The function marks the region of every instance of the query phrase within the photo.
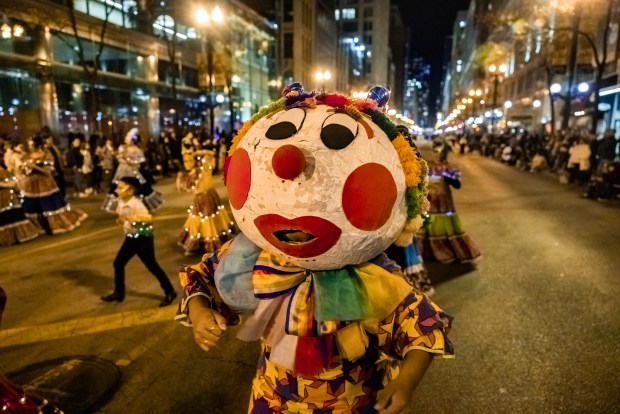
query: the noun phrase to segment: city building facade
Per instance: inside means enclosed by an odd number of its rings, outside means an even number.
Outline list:
[[[407,65],[409,35],[407,27],[402,21],[396,5],[386,6],[388,2],[381,0],[340,0],[336,1],[316,0],[242,0],[248,5],[276,24],[279,28],[277,54],[280,71],[280,85],[293,82],[300,82],[308,89],[327,89],[353,95],[367,92],[374,84],[391,85],[394,89],[391,105],[402,111],[404,91],[404,79],[408,70]]]
[[[597,92],[616,83],[617,79],[619,3],[614,0],[597,0],[591,4],[579,3],[562,5],[534,2],[535,7],[524,8],[518,1],[507,1],[504,5],[506,12],[519,13],[523,18],[518,24],[523,27],[514,27],[507,54],[507,72],[502,86],[505,96],[504,107],[507,124],[537,130],[545,129],[549,132],[569,128],[576,128],[602,133],[606,127],[614,127],[614,96],[597,98]]]
[[[389,41],[390,25],[390,7],[386,7],[386,2],[382,0],[340,0],[336,16],[339,23],[341,40],[349,47],[345,50],[348,57],[348,93],[368,91],[373,85],[387,85],[395,74],[390,74],[392,63],[392,58]]]
[[[451,124],[466,127],[478,124],[490,129],[508,129],[519,128],[550,133],[561,129],[576,128],[601,133],[607,128],[620,128],[620,102],[618,97],[619,43],[620,2],[616,0],[594,0],[590,2],[565,2],[534,0],[472,0],[468,12],[460,12],[455,22],[450,67],[444,80],[444,110],[450,119],[441,125]],[[481,99],[475,99],[479,90]],[[474,92],[472,102],[467,102]]]
[[[98,0],[62,1],[26,0],[18,2],[0,0],[3,21],[0,43],[0,132],[8,132],[26,137],[45,125],[61,136],[69,132],[98,133],[118,140],[132,127],[137,126],[144,135],[156,137],[163,128],[186,129],[210,123],[208,112],[214,113],[211,129],[222,132],[237,128],[258,106],[270,101],[277,72],[275,65],[275,25],[236,0],[221,2],[221,17],[227,24],[216,27],[217,19],[211,17],[201,25],[196,18],[197,9],[189,2],[122,2]],[[211,65],[207,64],[207,52],[211,54]]]
[[[280,57],[281,81],[284,86],[293,82],[301,82],[307,89],[334,89],[336,83],[342,80],[337,72],[337,26],[335,19],[335,5],[331,2],[323,0],[283,0],[276,3],[276,10],[277,22],[280,28]]]
[[[431,126],[429,123],[430,111],[430,87],[431,65],[425,61],[423,57],[415,57],[411,59],[409,75],[406,81],[406,94],[410,103],[409,107],[412,108],[410,117],[414,120],[419,127],[424,128]]]
[[[411,117],[411,112],[406,100],[408,90],[406,83],[410,76],[410,29],[404,23],[399,9],[397,5],[392,5],[390,16],[390,34],[389,38],[391,54],[391,67],[394,71],[390,73],[390,79],[388,83],[391,87],[392,92],[390,102],[390,106],[407,116]]]

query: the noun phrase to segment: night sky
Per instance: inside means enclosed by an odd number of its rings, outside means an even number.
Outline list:
[[[451,34],[457,10],[467,10],[470,0],[394,0],[399,5],[405,25],[410,26],[412,37],[412,53],[425,58],[431,65],[431,109],[439,90],[442,74],[442,67],[444,52],[445,37]]]

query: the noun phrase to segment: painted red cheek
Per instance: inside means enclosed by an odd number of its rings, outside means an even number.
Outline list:
[[[228,191],[229,199],[231,206],[237,210],[241,209],[246,201],[249,193],[251,182],[251,165],[248,153],[243,149],[236,149],[230,160],[227,173],[226,186]]]
[[[386,167],[376,163],[368,163],[359,167],[350,174],[345,183],[342,196],[342,204],[345,215],[351,224],[361,230],[370,231],[378,229],[385,224],[390,217],[397,195],[396,184],[392,175]]]

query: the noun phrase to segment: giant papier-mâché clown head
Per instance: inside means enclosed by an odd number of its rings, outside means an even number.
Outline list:
[[[354,99],[340,94],[307,92],[297,83],[286,87],[282,98],[264,107],[243,125],[233,141],[225,169],[225,181],[233,214],[239,227],[250,240],[263,249],[289,260],[292,264],[312,270],[335,269],[368,261],[383,251],[398,238],[410,240],[421,224],[427,186],[426,180],[427,166],[410,139],[407,129],[395,126],[381,110],[389,98],[389,91],[383,87],[374,87],[369,93],[369,99]]]

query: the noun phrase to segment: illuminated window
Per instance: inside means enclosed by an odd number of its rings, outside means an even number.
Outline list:
[[[356,17],[356,9],[354,8],[344,8],[346,9],[342,9],[341,13],[343,21],[344,20],[348,20],[355,19]]]

